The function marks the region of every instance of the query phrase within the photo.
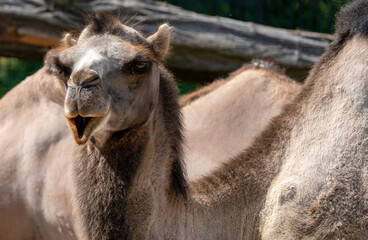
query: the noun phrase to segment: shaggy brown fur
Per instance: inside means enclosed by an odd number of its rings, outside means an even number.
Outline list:
[[[81,213],[84,225],[90,239],[127,239],[131,238],[126,221],[127,203],[127,197],[131,183],[141,162],[147,142],[146,127],[139,129],[133,129],[116,133],[108,140],[105,147],[101,149],[94,148],[90,151],[87,150],[87,145],[77,151],[76,156],[77,161],[74,162],[75,182],[77,188],[76,197],[79,203],[79,207],[78,211]]]
[[[126,39],[135,44],[144,46],[148,48],[150,47],[140,33],[136,33],[132,34],[132,32],[129,32],[125,29],[121,27],[122,21],[109,13],[102,13],[98,12],[87,17],[86,25],[89,26],[89,32],[90,36],[94,35],[103,34],[109,34],[123,38],[121,39]]]

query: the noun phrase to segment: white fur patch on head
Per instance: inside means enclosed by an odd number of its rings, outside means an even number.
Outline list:
[[[171,27],[167,24],[162,24],[159,28],[157,32],[149,37],[147,40],[152,46],[156,56],[158,60],[162,60],[166,55],[168,51],[170,43],[171,29]]]
[[[93,49],[91,49],[86,52],[86,53],[76,64],[75,71],[78,71],[86,67],[92,66],[90,65],[93,63],[95,63],[99,61],[103,58],[100,53],[99,53]]]

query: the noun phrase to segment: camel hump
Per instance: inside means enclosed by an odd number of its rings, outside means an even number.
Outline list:
[[[285,70],[283,69],[276,63],[272,60],[270,59],[264,59],[256,58],[255,60],[254,58],[248,66],[251,67],[256,67],[261,68],[268,69],[279,74],[282,74],[282,76],[285,72]]]

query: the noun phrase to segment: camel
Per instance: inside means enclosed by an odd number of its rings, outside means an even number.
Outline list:
[[[0,210],[2,218],[0,218],[0,239],[76,239],[74,227],[75,223],[71,213],[72,205],[70,201],[71,191],[70,187],[71,183],[70,170],[73,142],[63,116],[63,107],[65,95],[64,87],[56,77],[48,73],[49,69],[45,67],[24,81],[4,97],[0,102],[0,108],[3,115],[3,123],[0,127],[0,134],[3,140],[0,145],[2,156],[0,160]],[[270,106],[264,105],[258,108],[259,112],[263,112],[255,122],[264,123],[255,125],[250,129],[246,125],[241,130],[245,136],[250,132],[261,131],[266,123],[265,118],[269,119],[280,111],[279,107],[282,101],[290,101],[293,96],[291,89],[289,98],[283,97],[288,92],[283,90],[283,85],[287,82],[286,77],[271,71],[272,66],[253,66],[249,65],[235,72],[227,79],[219,81],[203,89],[183,97],[180,102],[184,112],[184,121],[191,119],[186,115],[192,112],[200,112],[200,108],[209,108],[204,100],[201,105],[195,102],[208,97],[215,104],[213,90],[225,95],[228,93],[230,97],[223,99],[223,103],[232,103],[231,97],[237,98],[237,104],[233,104],[234,108],[226,108],[220,109],[225,116],[231,115],[227,123],[216,118],[216,111],[211,111],[206,114],[196,115],[197,121],[202,117],[201,124],[205,121],[221,124],[221,128],[230,128],[232,122],[247,118],[242,115],[253,111],[236,111],[240,109],[252,109],[250,105],[254,104],[254,100],[242,97],[243,93],[233,89],[243,89],[248,94],[259,91],[255,96],[264,95],[253,99],[270,102]],[[187,137],[187,146],[191,144],[191,139],[203,133],[199,129],[189,130],[201,123],[187,123],[189,132],[183,132]],[[220,138],[228,142],[227,136],[217,136],[218,131],[211,131],[207,139]],[[64,48],[72,45],[74,41],[68,33],[64,40]],[[191,152],[200,151],[201,145],[191,145]],[[289,88],[294,89],[299,84],[291,83]],[[251,138],[243,138],[245,146]],[[184,157],[190,169],[192,163]],[[201,163],[198,159],[194,159],[193,164]],[[279,92],[280,96],[275,96],[272,92]],[[230,155],[219,160],[223,161],[228,159]],[[252,86],[251,81],[260,83]],[[228,152],[233,153],[228,145]]]
[[[74,239],[73,219],[71,215],[72,206],[70,202],[70,179],[67,175],[69,162],[68,155],[72,155],[73,141],[63,116],[63,89],[56,78],[46,73],[47,69],[43,68],[35,74],[23,81],[3,97],[0,102],[3,124],[0,125],[0,133],[1,137],[0,148],[0,239],[61,239]]]
[[[80,239],[318,239],[364,239],[368,233],[366,213],[368,209],[365,183],[367,179],[367,118],[367,87],[366,82],[368,49],[366,33],[368,2],[360,0],[352,3],[340,12],[336,26],[336,39],[312,70],[299,96],[283,110],[253,142],[250,147],[237,155],[214,172],[188,185],[184,175],[184,167],[182,159],[182,127],[176,89],[171,76],[159,63],[166,53],[169,46],[170,28],[165,24],[160,26],[158,31],[146,39],[135,31],[110,18],[96,19],[84,29],[74,45],[56,52],[50,58],[51,69],[65,86],[66,92],[64,112],[75,140],[80,146],[76,147],[72,161],[72,203],[76,219],[77,233]],[[115,88],[119,79],[121,88],[118,93]],[[113,64],[105,64],[114,58]],[[115,51],[117,43],[120,51]]]
[[[188,191],[194,207],[187,206],[184,211],[191,210],[196,213],[196,219],[190,219],[182,229],[183,235],[177,238],[207,239],[367,239],[367,197],[366,193],[367,169],[367,96],[367,57],[368,53],[367,36],[367,23],[368,1],[356,1],[343,9],[338,16],[335,38],[311,72],[301,93],[293,103],[285,107],[282,114],[275,119],[248,149],[234,158],[215,173],[192,184]],[[182,212],[178,218],[185,218],[186,214]],[[196,227],[189,230],[188,225]],[[167,221],[173,223],[175,227],[176,221]]]
[[[179,102],[183,106],[182,110],[183,116],[185,142],[184,149],[184,159],[186,164],[188,181],[193,181],[205,176],[250,145],[252,141],[265,127],[272,117],[278,115],[285,104],[290,103],[301,89],[301,85],[284,75],[276,65],[268,60],[261,60],[257,59],[234,72],[226,79],[221,79],[192,93],[182,96]]]

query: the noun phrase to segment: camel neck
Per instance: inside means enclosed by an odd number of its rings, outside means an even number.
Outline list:
[[[150,230],[152,217],[157,209],[156,203],[162,201],[166,202],[166,196],[174,196],[181,199],[185,194],[185,188],[186,184],[181,159],[181,145],[182,141],[180,112],[177,97],[176,86],[167,73],[163,72],[160,79],[160,93],[158,103],[148,121],[141,127],[114,133],[101,148],[91,141],[86,145],[78,148],[73,168],[74,187],[73,192],[73,203],[76,207],[75,214],[81,227],[81,239],[143,239]]]
[[[91,143],[87,146],[79,147],[77,157],[74,163],[73,175],[74,179],[73,200],[78,210],[76,214],[86,236],[81,239],[129,239],[129,232],[126,222],[127,200],[132,182],[142,161],[142,157],[145,153],[148,140],[147,128],[143,127],[138,129],[132,129],[128,131],[117,132],[109,138],[103,148],[98,148]]]

